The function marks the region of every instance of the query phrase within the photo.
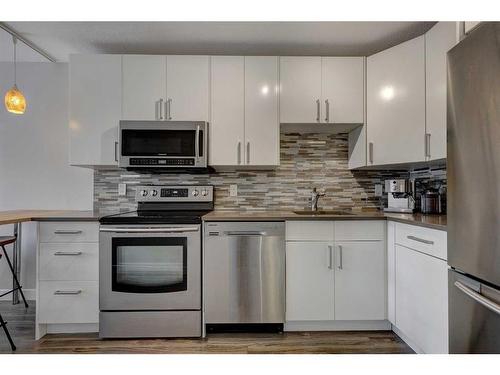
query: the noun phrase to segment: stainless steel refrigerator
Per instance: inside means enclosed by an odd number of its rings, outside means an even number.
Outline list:
[[[447,115],[448,139],[448,242],[449,282],[449,353],[500,353],[500,22],[483,23],[448,52],[448,111]]]

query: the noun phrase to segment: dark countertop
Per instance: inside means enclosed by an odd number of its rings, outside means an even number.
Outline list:
[[[98,221],[100,217],[108,215],[121,213],[130,211],[131,210],[121,211],[116,210],[112,211],[108,210],[104,211],[96,210],[81,211],[75,210],[12,210],[10,211],[0,211],[0,225],[31,221]]]
[[[386,213],[379,211],[369,211],[365,212],[361,211],[352,211],[350,215],[308,215],[297,214],[292,211],[281,211],[249,210],[243,211],[215,210],[203,217],[203,221],[273,221],[296,220],[388,220],[446,231],[446,215],[425,215],[417,213],[413,214]]]

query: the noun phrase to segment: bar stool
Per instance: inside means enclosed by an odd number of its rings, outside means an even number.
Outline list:
[[[17,240],[15,236],[0,236],[0,247],[2,248],[5,258],[12,273],[14,281],[15,287],[11,290],[0,295],[2,297],[8,294],[12,293],[16,290],[18,290],[22,297],[25,307],[28,308],[28,304],[26,300],[23,292],[16,275],[11,262],[6,251],[5,246],[13,243]],[[5,333],[13,351],[15,351],[16,347],[14,344],[6,325],[7,325],[7,321],[6,323],[0,313],[0,327],[2,327]],[[2,258],[2,254],[0,254],[0,259]]]

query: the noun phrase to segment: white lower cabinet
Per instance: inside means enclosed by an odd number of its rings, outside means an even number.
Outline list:
[[[334,320],[334,285],[335,279],[333,269],[333,243],[329,242],[316,242],[299,241],[286,243],[286,320],[291,321],[330,320]]]
[[[386,322],[386,262],[385,225],[384,221],[291,221],[287,223],[286,262],[286,319],[288,327],[303,329],[387,329],[388,325],[372,324],[374,322]]]
[[[447,272],[448,268],[446,260],[429,254],[415,248],[411,248],[402,244],[408,236],[412,237],[411,228],[415,229],[415,238],[425,237],[430,238],[438,232],[445,236],[446,232],[403,224],[393,223],[393,240],[388,240],[389,268],[389,295],[389,316],[395,330],[416,352],[433,354],[442,353],[448,353],[448,287]],[[445,251],[435,251],[438,255],[446,252]],[[446,243],[438,244],[446,249]]]
[[[63,221],[59,222],[39,222],[38,236],[39,240],[37,252],[37,292],[36,315],[36,338],[38,339],[48,333],[53,332],[64,333],[97,331],[99,319],[99,292],[98,269],[99,246],[98,242],[99,226],[98,222],[82,222]]]
[[[335,320],[386,320],[386,297],[385,246],[384,241],[336,242],[335,251],[335,280],[334,284],[335,292]]]

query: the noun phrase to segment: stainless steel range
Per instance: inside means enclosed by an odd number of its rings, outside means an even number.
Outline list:
[[[201,322],[201,217],[213,209],[213,186],[139,186],[136,193],[137,211],[103,217],[100,221],[100,294],[99,298],[100,312],[100,338],[137,337],[198,337],[202,335]]]

